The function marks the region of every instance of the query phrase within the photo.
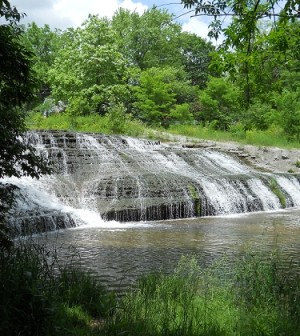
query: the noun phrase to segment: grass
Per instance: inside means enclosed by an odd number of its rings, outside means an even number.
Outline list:
[[[32,130],[63,130],[84,132],[97,133],[109,134],[113,134],[110,124],[110,119],[106,116],[101,116],[97,114],[93,114],[88,116],[71,116],[67,114],[51,114],[48,118],[44,118],[40,113],[34,112],[30,112],[27,117],[26,122],[27,127]],[[130,136],[137,137],[143,136],[148,134],[149,129],[139,121],[132,119],[126,119],[124,126],[125,133]]]
[[[172,274],[166,275],[160,273],[149,275],[141,279],[136,290],[126,296],[118,307],[113,321],[106,325],[107,333],[113,335],[145,335],[149,336],[168,335],[173,336],[230,335],[290,335],[299,335],[300,331],[299,320],[300,315],[299,300],[300,281],[299,276],[292,275],[288,276],[280,270],[277,257],[273,255],[261,257],[251,253],[247,253],[234,265],[231,271],[225,271],[222,262],[203,270],[193,258],[184,257]]]
[[[271,190],[278,198],[282,207],[282,208],[286,208],[286,198],[282,190],[276,180],[272,177],[271,177],[268,181],[269,186]]]
[[[0,254],[0,265],[1,269],[0,278],[0,336],[19,335],[29,336],[40,335],[95,335],[96,329],[93,325],[93,321],[101,320],[107,316],[115,305],[115,299],[113,294],[107,292],[89,273],[76,269],[72,266],[63,266],[58,263],[55,251],[46,250],[43,246],[32,244],[22,244],[7,251],[3,250]]]
[[[259,146],[269,146],[285,148],[300,148],[300,143],[296,141],[289,140],[283,133],[281,129],[272,127],[268,130],[263,131],[257,130],[251,130],[245,131],[239,127],[232,127],[231,131],[226,131],[216,130],[212,128],[199,125],[175,125],[170,127],[169,132],[173,134],[183,135],[197,138],[218,141],[234,141],[238,142],[242,144],[249,144]]]
[[[218,141],[234,141],[243,144],[250,144],[258,146],[272,146],[284,148],[300,148],[300,142],[292,141],[285,137],[281,129],[273,127],[266,131],[252,130],[244,131],[243,127],[238,124],[232,127],[230,131],[226,131],[216,130],[211,127],[207,127],[199,125],[172,125],[167,130],[150,128],[138,120],[131,118],[125,118],[125,124],[120,128],[120,132],[129,136],[138,137],[144,137],[164,141],[168,141],[172,138],[168,134],[182,135],[199,139],[204,139]],[[44,118],[40,112],[32,112],[28,114],[26,121],[27,127],[32,130],[62,130],[109,134],[114,134],[109,117],[96,114],[85,116],[71,116],[63,113],[50,115],[48,118]]]
[[[138,281],[136,287],[117,300],[115,295],[105,290],[92,275],[72,266],[61,266],[57,261],[55,249],[51,252],[39,245],[31,244],[21,244],[8,252],[1,251],[0,256],[1,271],[0,276],[0,332],[1,336],[16,335],[63,335],[86,336],[93,335],[196,336],[267,335],[271,336],[282,335],[294,336],[300,334],[300,278],[296,269],[282,270],[280,258],[277,254],[260,255],[250,251],[234,259],[222,260],[209,267],[201,267],[193,256],[183,256],[174,271],[169,274],[159,273],[146,275]]]

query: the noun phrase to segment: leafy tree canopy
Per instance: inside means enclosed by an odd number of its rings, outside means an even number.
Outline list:
[[[213,19],[210,25],[211,29],[209,35],[214,38],[218,38],[222,28],[222,23],[224,23],[224,17],[230,17],[234,18],[235,24],[237,26],[243,27],[238,35],[236,40],[232,38],[230,41],[232,45],[239,44],[238,38],[242,39],[251,36],[256,28],[258,20],[265,18],[274,18],[278,17],[281,21],[286,21],[290,19],[294,20],[300,17],[300,7],[299,0],[286,0],[281,9],[282,1],[280,0],[201,0],[181,0],[185,8],[190,9],[190,12],[194,12],[194,16],[201,16],[203,15],[212,17]]]
[[[94,16],[90,16],[79,29],[69,29],[61,36],[64,40],[64,45],[58,53],[53,65],[49,73],[49,78],[52,89],[52,94],[55,99],[65,101],[68,105],[67,110],[73,114],[87,114],[91,112],[100,112],[103,104],[108,102],[114,91],[123,92],[126,96],[126,80],[128,76],[127,65],[125,58],[118,50],[116,43],[115,33],[111,28],[108,20]]]
[[[17,24],[21,17],[16,8],[10,6],[8,1],[4,0],[0,2],[0,18],[6,19],[6,22],[0,26],[0,122],[0,178],[7,176],[16,176],[29,175],[33,177],[39,177],[41,173],[47,172],[48,170],[43,159],[36,155],[33,147],[25,141],[22,137],[25,131],[24,118],[24,114],[21,109],[22,105],[32,99],[35,86],[35,81],[31,69],[31,53],[25,49],[20,40],[22,32]]]
[[[167,127],[175,121],[183,121],[187,122],[193,119],[188,103],[191,103],[195,97],[196,92],[191,89],[190,83],[186,78],[185,72],[181,69],[171,67],[159,68],[152,67],[142,72],[139,79],[139,84],[134,88],[135,96],[135,101],[134,105],[137,111],[137,114],[139,118],[148,123],[154,125],[160,125]]]

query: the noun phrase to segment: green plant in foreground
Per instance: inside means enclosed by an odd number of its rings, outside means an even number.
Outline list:
[[[193,256],[183,256],[177,267],[169,274],[160,273],[146,275],[138,281],[136,288],[118,300],[101,286],[91,274],[78,269],[58,265],[55,251],[50,251],[39,245],[29,244],[22,244],[18,247],[13,247],[9,253],[0,252],[0,264],[1,268],[0,279],[0,334],[4,336],[17,335],[73,335],[77,336],[98,335],[133,335],[156,336],[167,335],[194,336],[209,335],[220,336],[261,335],[278,336],[282,335],[297,336],[300,332],[300,278],[293,268],[289,270],[282,268],[280,257],[275,253],[264,255],[248,251],[233,259],[224,258],[207,267],[201,267]]]
[[[298,320],[300,316],[299,300],[300,279],[298,274],[288,272],[280,267],[280,258],[275,252],[268,255],[259,255],[251,251],[247,251],[231,263],[232,267],[223,265],[230,265],[229,260],[221,260],[209,267],[200,267],[195,258],[187,256],[182,257],[176,269],[168,275],[161,273],[147,275],[139,281],[136,289],[124,297],[118,306],[113,319],[108,320],[104,328],[108,335],[143,335],[147,336],[172,335],[207,335],[231,335],[247,335],[251,336],[266,335],[272,336],[279,335],[297,336],[300,331]]]
[[[70,267],[59,265],[55,251],[50,251],[41,246],[33,244],[21,244],[20,246],[11,248],[9,252],[0,252],[0,331],[0,336],[21,335],[27,336],[44,335],[94,335],[97,329],[93,325],[93,321],[101,320],[107,316],[115,305],[114,295],[110,294],[88,273],[70,266]]]

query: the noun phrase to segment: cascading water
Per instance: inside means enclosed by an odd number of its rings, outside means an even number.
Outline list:
[[[300,184],[298,175],[259,173],[249,168],[231,156],[213,149],[193,148],[184,148],[178,145],[165,145],[155,141],[133,139],[125,136],[111,136],[54,131],[30,132],[28,136],[39,152],[47,157],[53,164],[55,174],[43,177],[37,181],[27,179],[6,179],[2,182],[18,185],[19,195],[16,206],[21,214],[14,214],[11,218],[31,218],[39,212],[51,218],[52,228],[79,225],[88,221],[99,222],[104,220],[131,221],[140,221],[181,218],[278,209],[288,206],[300,206]],[[60,218],[65,224],[59,224],[55,218]]]

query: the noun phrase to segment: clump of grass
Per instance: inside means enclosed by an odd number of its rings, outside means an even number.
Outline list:
[[[163,335],[198,336],[267,335],[271,336],[282,335],[296,336],[300,334],[300,276],[294,269],[288,270],[281,268],[282,262],[276,253],[265,255],[248,251],[235,259],[219,261],[209,267],[201,267],[194,257],[184,255],[174,271],[169,274],[159,273],[147,275],[139,280],[136,288],[117,301],[114,295],[107,292],[89,273],[59,266],[55,254],[37,245],[25,245],[0,253],[0,272],[0,334],[4,336],[13,335],[108,335],[131,335],[158,336]]]
[[[274,178],[270,178],[268,181],[269,186],[271,190],[278,198],[282,207],[282,208],[286,208],[286,198],[280,187],[277,182]]]
[[[200,196],[194,185],[190,184],[188,186],[189,193],[191,196],[193,200],[194,204],[194,208],[195,216],[201,216],[201,203]]]
[[[115,331],[117,335],[121,329],[127,330],[126,335],[192,335],[224,335],[228,334],[226,324],[221,324],[217,321],[223,320],[227,320],[227,311],[229,310],[231,303],[225,299],[227,294],[221,286],[217,287],[209,271],[201,270],[194,259],[189,260],[188,257],[183,257],[178,266],[171,275],[165,275],[161,273],[151,274],[139,280],[137,290],[127,295],[121,302],[112,324],[108,325],[109,332]],[[210,311],[214,311],[213,315]]]

